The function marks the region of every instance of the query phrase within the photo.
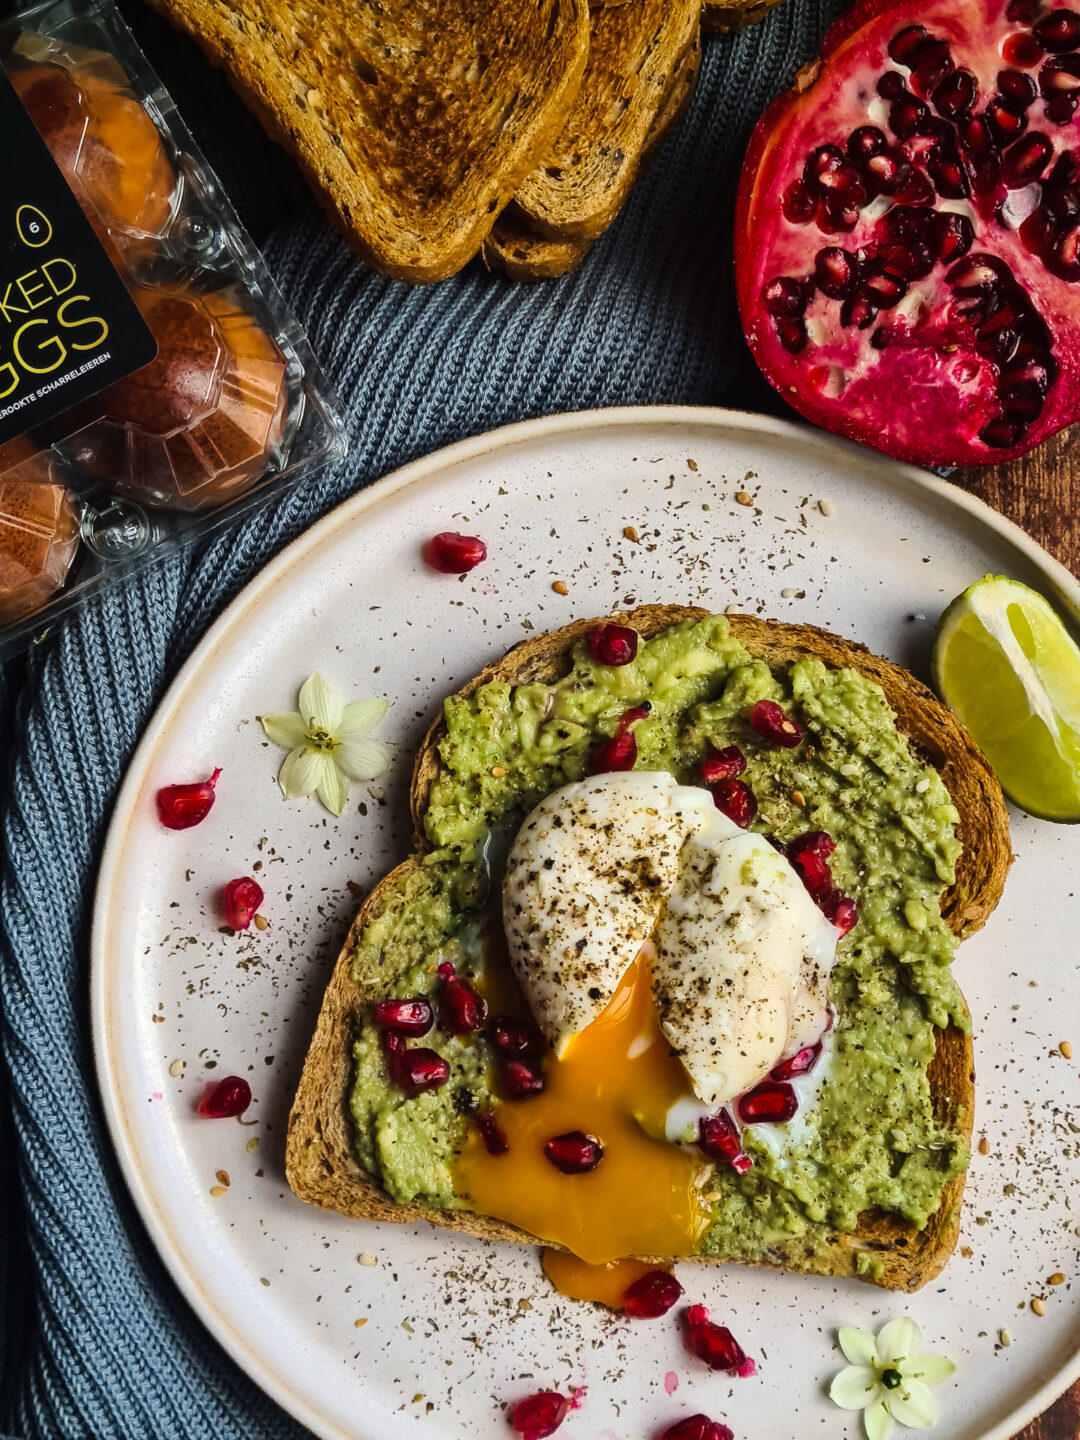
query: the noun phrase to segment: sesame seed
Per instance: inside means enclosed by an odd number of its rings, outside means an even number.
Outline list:
[[[169,1074],[174,1078],[178,1078],[183,1075],[185,1068],[185,1062],[181,1057],[172,1062],[169,1068]]]
[[[735,499],[741,506],[752,506],[754,502],[752,496],[743,489],[736,493]]]
[[[496,765],[491,767],[490,774],[492,777],[498,779],[504,777],[508,772],[507,767]]]
[[[801,808],[805,808],[807,803],[805,795],[798,789],[792,791],[791,798],[794,803]]]
[[[999,1332],[999,1339],[1003,1348],[1007,1348],[1011,1346],[1013,1342],[1013,1338],[1011,1334],[1008,1330],[1003,1328]]]
[[[915,788],[916,793],[920,794],[924,794],[929,790],[931,781],[927,777],[923,777],[916,783]]]
[[[367,1316],[358,1319],[354,1322],[355,1328],[363,1328],[368,1322]]]
[[[839,773],[846,778],[850,778],[856,776],[859,772],[859,766],[853,763],[846,763],[840,767]]]
[[[624,526],[623,537],[633,542],[638,542],[639,536],[637,529],[631,525]]]
[[[1034,1297],[1031,1301],[1031,1309],[1037,1316],[1041,1317],[1045,1315],[1045,1305],[1043,1301],[1040,1297]]]
[[[821,514],[826,517],[832,517],[835,513],[835,507],[833,503],[825,498],[818,501],[818,507]]]
[[[254,922],[257,929],[263,931],[267,929],[269,923],[264,915],[257,913],[254,917]]]
[[[1059,1043],[1059,1049],[1062,1056],[1067,1060],[1071,1060],[1073,1055],[1073,1048],[1071,1042],[1066,1040]]]
[[[781,597],[784,599],[791,599],[796,597],[799,593],[796,587],[785,587],[781,592]]]
[[[260,1283],[265,1287],[269,1287],[271,1283],[268,1278],[260,1277]]]
[[[558,580],[552,583],[552,590],[556,593],[563,596],[568,595],[568,587],[565,581]]]
[[[425,1397],[424,1397],[423,1393],[416,1393],[413,1397],[413,1403],[419,1403],[423,1401]]]
[[[738,604],[733,602],[725,607],[725,614],[729,615],[740,614],[742,613],[742,607]]]
[[[249,1153],[255,1151],[259,1145],[259,1137],[251,1137],[246,1144],[246,1149]]]
[[[358,1255],[358,1261],[360,1265],[368,1268],[376,1266],[378,1262],[376,1256],[368,1252],[364,1252]]]
[[[692,458],[688,458],[687,463],[688,468],[693,472],[697,472],[698,468],[697,462]]]
[[[1066,1277],[1062,1272],[1056,1272],[1050,1276],[1047,1283],[1051,1286],[1057,1286],[1065,1283]]]
[[[210,1195],[215,1198],[218,1198],[227,1194],[228,1191],[226,1186],[216,1185],[210,1189]]]
[[[988,1140],[986,1136],[980,1138],[978,1145],[978,1150],[981,1155],[985,1155],[989,1154],[990,1148]]]
[[[221,1185],[228,1187],[231,1182],[228,1172],[224,1170],[220,1170],[216,1172],[216,1178]]]

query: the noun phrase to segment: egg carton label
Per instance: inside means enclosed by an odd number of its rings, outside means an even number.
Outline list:
[[[123,281],[5,74],[0,70],[0,125],[5,151],[0,202],[0,444],[32,431],[41,445],[52,444],[78,428],[78,420],[66,413],[108,386],[153,361],[158,347]]]

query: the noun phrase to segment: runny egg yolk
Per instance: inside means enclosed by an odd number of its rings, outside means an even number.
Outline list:
[[[543,1092],[525,1100],[499,1103],[496,1117],[509,1143],[506,1154],[490,1156],[477,1132],[469,1134],[456,1165],[456,1188],[475,1211],[514,1223],[545,1241],[560,1244],[585,1261],[596,1265],[633,1255],[679,1256],[696,1252],[710,1220],[699,1187],[705,1164],[694,1152],[652,1137],[663,1134],[666,1111],[690,1090],[684,1068],[661,1033],[651,997],[648,955],[645,951],[628,969],[606,1010],[570,1041],[561,1059],[545,1056]],[[543,1149],[547,1140],[576,1130],[600,1139],[604,1156],[592,1172],[565,1175],[548,1160]]]
[[[599,1264],[591,1264],[566,1251],[545,1249],[542,1255],[542,1268],[557,1291],[569,1299],[599,1302],[613,1309],[622,1309],[626,1290],[639,1279],[657,1269],[656,1265],[630,1258]]]

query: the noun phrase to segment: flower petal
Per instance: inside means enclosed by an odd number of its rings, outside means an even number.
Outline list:
[[[892,1431],[894,1422],[883,1401],[879,1401],[864,1410],[863,1415],[864,1429],[868,1440],[885,1440]]]
[[[829,1392],[830,1399],[841,1408],[851,1410],[862,1409],[872,1402],[879,1387],[878,1374],[871,1366],[851,1365],[839,1372],[832,1381]]]
[[[324,763],[317,789],[318,798],[328,811],[337,816],[342,814],[348,795],[348,781],[337,764],[327,757],[321,757]]]
[[[893,1416],[900,1424],[917,1429],[927,1429],[934,1425],[938,1417],[937,1401],[932,1391],[920,1379],[905,1380],[903,1384],[889,1395],[888,1406]]]
[[[873,1366],[876,1362],[875,1340],[871,1333],[852,1327],[841,1327],[837,1333],[837,1339],[844,1356],[855,1366]]]
[[[928,1385],[938,1385],[955,1373],[956,1365],[948,1357],[924,1352],[915,1359],[905,1362],[900,1371],[908,1379],[918,1379]]]
[[[340,739],[345,740],[358,733],[362,734],[373,728],[387,711],[390,702],[382,697],[351,702],[344,707],[343,717],[338,734]]]
[[[898,1368],[901,1362],[915,1358],[920,1354],[922,1342],[921,1333],[917,1324],[909,1317],[898,1317],[888,1323],[878,1331],[876,1339],[876,1350],[879,1365],[883,1368]]]
[[[314,728],[323,730],[336,737],[339,732],[344,712],[343,703],[335,687],[324,677],[315,672],[304,684],[299,693],[299,713]]]
[[[346,776],[359,780],[371,779],[385,771],[389,763],[389,753],[386,746],[377,740],[358,736],[343,741],[334,752],[334,759]]]
[[[285,799],[296,798],[310,794],[317,788],[321,774],[321,766],[325,759],[321,753],[306,746],[301,746],[292,750],[283,762],[278,775],[278,781]]]
[[[261,717],[261,723],[267,737],[275,744],[289,750],[305,745],[307,740],[306,724],[299,712],[288,712]]]

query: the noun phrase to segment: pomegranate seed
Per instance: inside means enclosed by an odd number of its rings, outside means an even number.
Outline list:
[[[747,828],[756,816],[758,808],[756,799],[748,786],[740,778],[723,779],[711,788],[716,807],[731,820],[742,828]]]
[[[462,574],[472,570],[486,558],[487,552],[485,543],[478,538],[465,536],[456,532],[439,532],[428,541],[424,553],[427,563],[434,569],[442,573]]]
[[[761,1123],[787,1123],[798,1110],[798,1098],[793,1086],[783,1081],[765,1080],[739,1099],[738,1104],[739,1118],[747,1125]]]
[[[637,654],[639,639],[638,632],[632,628],[608,621],[589,633],[586,644],[589,654],[597,662],[607,666],[620,667],[632,662]]]
[[[439,1003],[440,1023],[444,1029],[455,1035],[471,1034],[480,1029],[486,1019],[487,1006],[484,1000],[469,983],[458,978],[452,964],[445,963],[438,966],[438,976],[443,982]]]
[[[763,303],[767,313],[780,318],[796,318],[804,313],[808,298],[807,287],[804,282],[788,276],[781,276],[773,279],[766,286],[763,292]]]
[[[408,1048],[403,1038],[394,1032],[388,1032],[384,1038],[387,1054],[388,1070],[392,1083],[410,1097],[439,1088],[449,1080],[450,1069],[447,1061],[433,1050],[424,1047]]]
[[[570,1408],[570,1402],[558,1392],[544,1391],[532,1395],[521,1401],[514,1407],[512,1418],[513,1429],[528,1440],[543,1440],[554,1433],[562,1424]]]
[[[264,899],[264,891],[252,877],[241,877],[228,882],[224,888],[223,897],[223,904],[226,923],[234,930],[247,930]]]
[[[856,128],[848,138],[846,149],[849,157],[856,162],[864,162],[886,149],[887,141],[883,132],[875,127],[866,125]]]
[[[1080,45],[1080,15],[1068,10],[1055,10],[1043,16],[1033,27],[1034,36],[1043,49],[1053,54],[1074,50]]]
[[[775,321],[777,333],[781,343],[790,353],[798,353],[804,348],[808,341],[808,332],[804,321],[800,318],[792,319],[779,319]]]
[[[625,733],[600,743],[590,754],[586,763],[586,773],[590,775],[632,770],[637,759],[637,743],[632,733]]]
[[[695,1305],[686,1310],[687,1347],[712,1370],[736,1371],[747,1360],[746,1354],[728,1329],[709,1320],[706,1307]]]
[[[781,706],[772,701],[760,700],[752,708],[748,716],[750,725],[761,738],[772,744],[785,748],[795,748],[805,736],[805,728],[798,722],[787,716]]]
[[[757,1375],[757,1365],[753,1358],[747,1357],[743,1361],[735,1370],[735,1375],[740,1378],[751,1378]]]
[[[375,1019],[379,1026],[410,1036],[422,1036],[431,1029],[434,1018],[431,1004],[424,996],[416,996],[409,999],[393,999],[377,1003],[375,1010]]]
[[[506,1054],[518,1054],[527,1052],[535,1048],[537,1039],[535,1033],[524,1025],[508,1017],[500,1016],[493,1021],[489,1031],[489,1038],[496,1049]]]
[[[819,1058],[823,1047],[823,1042],[819,1041],[812,1045],[801,1049],[797,1053],[786,1060],[781,1061],[770,1073],[772,1079],[778,1081],[786,1081],[811,1071]]]
[[[632,726],[647,718],[651,712],[651,702],[644,702],[641,706],[628,709],[621,717],[616,730],[616,736],[621,736],[626,734]]]
[[[800,181],[795,181],[785,193],[783,201],[783,214],[792,224],[806,224],[813,218],[815,210],[814,198],[808,187]]]
[[[918,62],[919,54],[930,39],[924,25],[913,24],[897,32],[889,43],[888,53],[893,62],[912,69]]]
[[[706,785],[715,785],[720,781],[735,778],[743,773],[746,767],[746,760],[738,746],[733,745],[719,749],[711,749],[702,760],[700,764],[700,773]]]
[[[671,1426],[663,1432],[659,1440],[734,1440],[733,1433],[727,1425],[710,1419],[702,1414],[695,1414],[687,1417]]]
[[[752,1168],[753,1161],[742,1150],[739,1132],[727,1109],[723,1108],[711,1116],[702,1118],[699,1122],[697,1143],[700,1150],[709,1158],[719,1163],[726,1162],[740,1175]]]
[[[1002,46],[1002,57],[1011,66],[1029,68],[1039,63],[1045,53],[1040,45],[1029,34],[1019,32],[1007,37]]]
[[[603,1157],[604,1150],[602,1142],[595,1137],[579,1131],[572,1131],[549,1139],[544,1146],[545,1154],[551,1163],[564,1174],[578,1174],[590,1172],[598,1166]]]
[[[505,1154],[509,1149],[509,1142],[504,1132],[493,1115],[488,1112],[479,1112],[474,1118],[488,1153],[494,1156]]]
[[[506,1062],[503,1068],[502,1075],[508,1097],[512,1100],[521,1100],[541,1092],[544,1088],[544,1079],[540,1070],[524,1060],[512,1059]]]
[[[204,1094],[197,1107],[199,1114],[206,1118],[232,1118],[243,1114],[251,1104],[252,1098],[250,1086],[247,1080],[241,1077],[231,1076],[222,1079]]]
[[[166,828],[177,830],[189,828],[200,823],[209,812],[215,801],[215,786],[222,769],[216,768],[207,780],[164,787],[157,791],[156,800],[160,821]]]
[[[673,1275],[663,1269],[656,1269],[642,1276],[628,1287],[623,1296],[623,1308],[626,1314],[632,1318],[649,1319],[658,1318],[668,1312],[683,1294],[683,1288]]]
[[[839,932],[841,937],[847,934],[853,929],[859,918],[858,908],[855,902],[833,890],[821,905],[824,914]]]

